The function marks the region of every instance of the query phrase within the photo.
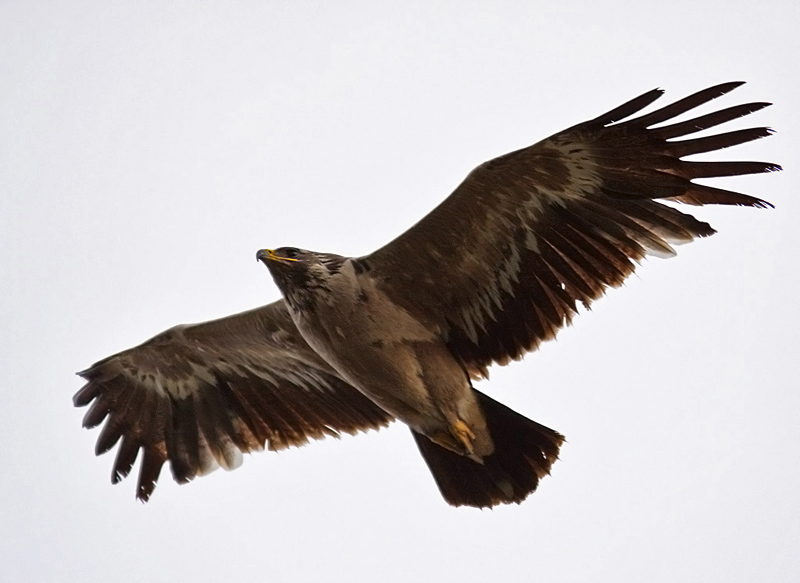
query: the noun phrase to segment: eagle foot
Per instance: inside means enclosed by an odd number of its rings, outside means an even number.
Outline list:
[[[475,440],[475,435],[465,423],[459,419],[449,427],[450,432],[463,447],[464,452],[471,456],[474,452],[472,441]]]

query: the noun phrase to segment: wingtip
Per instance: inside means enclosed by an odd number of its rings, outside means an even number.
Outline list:
[[[88,381],[97,376],[100,370],[102,365],[114,357],[110,357],[97,362],[96,362],[87,368],[77,372],[75,374]]]
[[[717,90],[721,96],[722,95],[726,94],[745,84],[745,81],[731,81],[729,82],[722,83],[711,88],[713,90]]]
[[[748,114],[754,113],[761,110],[771,106],[774,104],[771,102],[753,102],[748,104],[747,105],[751,108],[748,112]]]
[[[83,407],[89,404],[98,394],[97,387],[91,381],[87,383],[73,395],[72,399],[74,407]]]
[[[155,482],[148,484],[138,484],[136,491],[136,500],[144,504],[148,502],[154,491],[156,486]]]

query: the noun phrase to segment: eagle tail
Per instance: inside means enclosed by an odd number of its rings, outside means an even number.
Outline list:
[[[435,443],[422,434],[412,430],[413,436],[422,455],[429,467],[440,492],[448,503],[455,506],[491,507],[499,504],[520,503],[537,488],[540,479],[549,474],[552,465],[558,457],[559,449],[564,440],[564,436],[527,418],[498,402],[475,390],[496,450],[479,463],[470,458],[453,452]]]

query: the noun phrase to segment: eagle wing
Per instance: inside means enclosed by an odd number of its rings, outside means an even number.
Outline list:
[[[392,300],[425,323],[441,331],[451,349],[475,376],[485,375],[487,365],[517,359],[552,337],[575,316],[578,302],[587,306],[609,287],[619,286],[645,254],[674,255],[671,243],[683,243],[715,232],[710,226],[655,199],[699,205],[720,204],[768,207],[769,203],[747,195],[693,183],[692,179],[766,172],[780,169],[778,165],[760,162],[701,162],[681,160],[685,156],[717,150],[767,136],[772,130],[760,127],[683,140],[673,140],[761,110],[769,103],[751,103],[731,107],[678,123],[670,120],[736,88],[743,83],[733,82],[712,87],[645,115],[621,122],[656,100],[664,91],[652,90],[588,122],[581,123],[533,145],[486,162],[472,171],[450,196],[412,228],[376,252],[357,260],[357,266],[368,271]]]
[[[282,300],[256,309],[209,322],[173,327],[141,345],[106,358],[79,374],[88,382],[74,396],[75,406],[90,406],[83,420],[84,427],[93,428],[106,419],[96,444],[96,454],[105,453],[120,442],[112,473],[113,484],[128,475],[141,449],[143,453],[136,497],[147,501],[153,490],[164,462],[169,461],[174,479],[181,484],[221,466],[230,470],[241,464],[242,452],[302,445],[310,439],[381,428],[394,419],[342,379],[301,338]]]

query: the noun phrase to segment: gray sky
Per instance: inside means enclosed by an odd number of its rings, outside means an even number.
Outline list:
[[[2,407],[0,411],[1,581],[285,580],[382,581],[787,581],[800,575],[798,339],[798,134],[797,3],[789,2],[554,3],[550,2],[357,3],[353,2],[10,2],[0,4],[0,247]],[[730,79],[750,82],[714,105],[722,107],[746,101],[775,101],[746,124],[773,126],[777,135],[724,153],[724,157],[781,162],[784,173],[713,182],[768,199],[777,209],[688,209],[717,228],[720,234],[679,249],[678,259],[649,259],[623,289],[614,290],[541,351],[500,370],[479,388],[528,416],[566,434],[568,441],[552,474],[523,505],[484,511],[446,506],[404,426],[282,452],[246,456],[244,466],[177,487],[166,468],[150,504],[134,501],[135,477],[113,487],[108,483],[114,454],[94,458],[96,432],[85,431],[70,399],[82,382],[72,373],[177,323],[208,320],[274,300],[279,295],[266,270],[253,260],[256,248],[289,245],[353,255],[369,252],[407,228],[442,200],[475,165],[608,110],[655,86],[668,90],[661,103]]]

